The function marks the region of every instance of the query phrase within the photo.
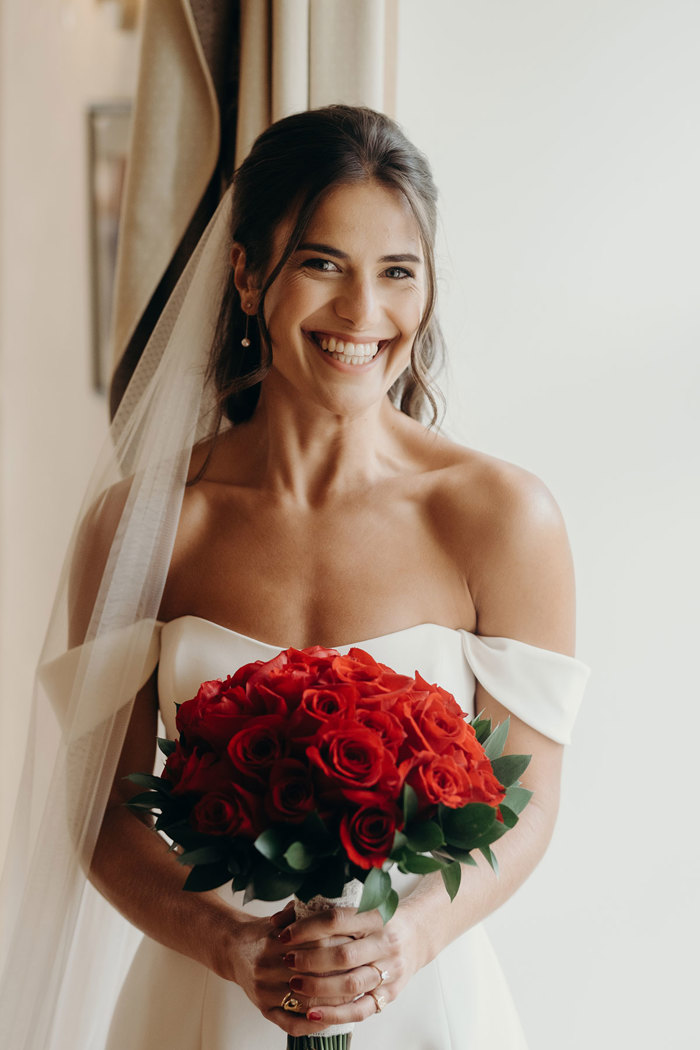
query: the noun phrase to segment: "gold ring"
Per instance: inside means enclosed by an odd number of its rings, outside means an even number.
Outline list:
[[[373,963],[369,963],[368,965],[376,970],[380,978],[379,982],[375,987],[374,992],[381,987],[385,980],[389,980],[390,976],[389,972],[385,970],[380,969],[380,967]]]
[[[280,1005],[285,1011],[297,1013],[305,1013],[305,1008],[301,1002],[289,990],[285,995]]]
[[[386,1004],[386,998],[382,995],[376,995],[374,991],[371,991],[366,994],[372,997],[375,1003],[376,1009],[375,1013],[380,1013]]]

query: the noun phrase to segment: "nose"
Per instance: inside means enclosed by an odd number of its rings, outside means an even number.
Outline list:
[[[359,274],[343,283],[343,287],[338,289],[338,293],[335,300],[335,311],[340,318],[349,323],[359,330],[369,330],[379,318],[381,306],[377,289],[371,276]]]

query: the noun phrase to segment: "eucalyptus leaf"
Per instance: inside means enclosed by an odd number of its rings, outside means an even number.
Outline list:
[[[446,889],[451,901],[453,901],[458,891],[461,880],[461,869],[460,865],[456,860],[441,869],[441,875]]]
[[[159,810],[170,800],[167,797],[152,791],[148,791],[132,796],[129,800],[124,803],[126,807],[132,810],[141,812]]]
[[[301,873],[289,873],[280,871],[261,857],[254,866],[252,875],[253,895],[257,900],[276,901],[295,893],[302,884],[304,877]]]
[[[372,867],[365,881],[358,912],[370,911],[378,907],[387,897],[391,889],[391,880],[388,872]]]
[[[294,841],[287,849],[284,854],[284,858],[289,867],[297,871],[307,871],[313,864],[316,858],[309,851],[303,843],[299,841]]]
[[[515,783],[522,775],[530,764],[531,755],[501,755],[501,757],[496,759],[491,763],[495,777],[506,788]]]
[[[472,849],[497,819],[495,809],[483,803],[470,803],[457,810],[443,809],[442,816],[442,824],[446,842],[468,850]]]
[[[477,862],[470,852],[459,849],[453,846],[447,846],[444,850],[439,853],[437,857],[449,860],[455,860],[463,864],[471,866],[476,866]]]
[[[505,796],[504,802],[511,811],[516,814],[520,814],[532,797],[533,792],[516,784],[511,784],[507,789]]]
[[[513,828],[517,823],[518,819],[518,815],[512,811],[512,810],[503,803],[499,806],[503,822],[508,829]]]
[[[168,756],[173,753],[176,747],[176,742],[166,738],[158,737],[157,740],[158,748],[164,755]]]
[[[483,745],[485,753],[489,759],[493,761],[501,755],[506,741],[510,725],[510,717],[508,716],[505,721],[499,724],[488,737]]]
[[[154,789],[160,791],[168,787],[167,783],[161,778],[151,774],[143,773],[132,773],[123,778],[139,786]]]
[[[422,823],[416,823],[406,830],[406,840],[411,849],[417,852],[423,852],[439,848],[444,842],[444,837],[443,832],[439,825],[433,821],[427,821]]]
[[[485,846],[480,847],[480,851],[489,864],[496,875],[498,875],[499,871],[497,859],[495,855],[491,850],[489,846],[485,844]]]
[[[398,893],[392,888],[383,902],[378,905],[378,910],[384,924],[388,922],[395,912],[399,902]]]
[[[227,883],[231,877],[225,864],[207,864],[195,867],[190,871],[183,888],[188,891],[201,892],[217,888]]]
[[[275,827],[270,827],[264,831],[255,839],[254,846],[261,855],[273,863],[280,863],[290,842],[290,835]]]
[[[411,873],[420,874],[427,874],[439,870],[445,865],[434,858],[417,853],[413,853],[407,852],[402,859],[401,866],[401,870]]]
[[[407,843],[406,835],[401,831],[395,831],[392,849],[390,854],[391,860],[397,860],[402,853]]]
[[[406,782],[403,788],[403,808],[404,826],[409,825],[414,818],[418,810],[418,803],[417,796],[414,789]]]
[[[221,850],[213,846],[205,846],[182,853],[177,858],[179,863],[187,866],[206,865],[214,863],[223,862]]]

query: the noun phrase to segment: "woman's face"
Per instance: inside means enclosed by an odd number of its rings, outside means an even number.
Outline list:
[[[369,181],[335,187],[321,201],[297,250],[292,255],[265,296],[265,315],[273,346],[273,367],[263,386],[309,399],[343,415],[361,412],[382,398],[408,365],[413,342],[426,304],[425,266],[419,230],[408,203],[400,193],[376,182]],[[290,226],[284,223],[277,233],[273,259],[280,257]]]

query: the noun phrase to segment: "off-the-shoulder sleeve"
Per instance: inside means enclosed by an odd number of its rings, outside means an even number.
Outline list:
[[[540,648],[509,638],[478,636],[463,630],[463,645],[466,658],[476,678],[486,691],[523,722],[555,741],[565,744],[570,742],[572,729],[590,672],[587,666],[575,658]]]
[[[48,696],[64,733],[77,738],[97,727],[132,699],[152,673],[159,660],[161,623],[152,619],[144,619],[135,623],[106,632],[91,641],[71,649],[51,661],[41,664],[38,670],[38,680]]]

